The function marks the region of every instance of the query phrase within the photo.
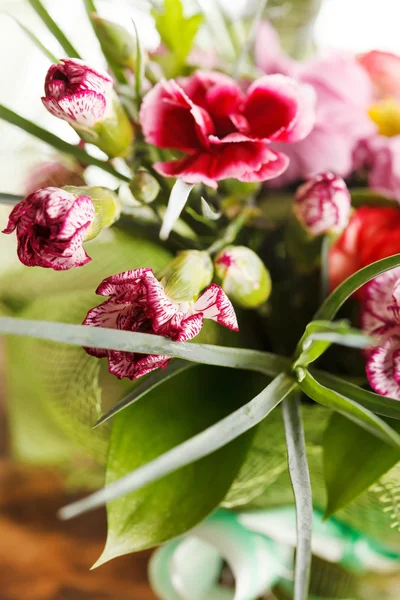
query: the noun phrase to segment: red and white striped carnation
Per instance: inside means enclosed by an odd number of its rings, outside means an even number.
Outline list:
[[[38,266],[60,270],[65,270],[84,265],[91,260],[84,250],[82,245],[95,216],[95,209],[92,201],[89,197],[84,195],[77,197],[66,191],[55,187],[48,187],[37,190],[18,203],[11,212],[7,226],[3,233],[10,234],[16,229],[18,244],[18,257],[25,266]]]
[[[210,319],[234,331],[238,330],[237,319],[232,305],[220,286],[211,284],[195,302],[177,303],[167,296],[163,287],[150,268],[141,268],[112,276],[104,280],[97,289],[97,294],[110,297],[106,301],[89,311],[83,323],[85,325],[160,335],[167,337],[174,341],[187,341],[194,338],[201,330],[205,319]],[[134,380],[160,367],[165,368],[171,358],[167,356],[86,348],[88,353],[97,357],[108,357],[109,371],[120,379],[125,377]]]
[[[48,71],[45,81],[45,95],[42,101],[47,110],[55,116],[64,120],[75,126],[91,128],[99,121],[104,119],[111,110],[113,82],[112,78],[103,70],[95,70],[81,60],[69,58],[61,60],[58,64],[53,64]]]
[[[381,395],[400,399],[400,268],[396,268],[377,277],[366,286],[361,316],[362,327],[366,334],[377,336],[381,338],[379,346],[365,353],[367,377],[372,388]]]
[[[336,176],[332,173],[328,172],[319,175],[311,179],[299,187],[295,195],[294,210],[299,220],[310,233],[315,236],[331,231],[335,232],[343,230],[347,225],[349,221],[351,208],[351,197],[346,185],[342,178]]]

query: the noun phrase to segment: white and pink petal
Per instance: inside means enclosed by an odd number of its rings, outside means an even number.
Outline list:
[[[387,396],[395,399],[400,400],[400,338],[396,336],[390,338],[383,344],[369,353],[366,367],[366,371],[369,382],[374,391],[383,396]]]
[[[229,299],[220,286],[212,283],[194,304],[194,312],[201,315],[206,319],[210,319],[232,330],[237,331],[239,330],[236,314],[232,304]]]

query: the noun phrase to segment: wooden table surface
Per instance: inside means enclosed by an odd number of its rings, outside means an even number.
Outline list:
[[[0,389],[0,470],[0,600],[156,600],[147,583],[147,562],[150,553],[140,553],[116,559],[91,572],[90,568],[102,551],[106,537],[106,522],[104,510],[98,510],[68,522],[61,522],[56,515],[57,509],[72,498],[65,495],[61,481],[55,473],[46,469],[16,465],[7,455],[6,415]]]

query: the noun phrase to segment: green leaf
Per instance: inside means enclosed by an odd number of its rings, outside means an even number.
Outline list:
[[[210,367],[197,367],[166,382],[163,386],[150,392],[144,401],[131,406],[114,419],[110,442],[105,484],[109,485],[199,433],[237,408],[263,387],[262,378],[249,375],[240,371],[232,372]],[[209,451],[207,456],[141,489],[107,505],[108,531],[106,547],[96,566],[120,555],[154,546],[183,533],[205,518],[220,502],[228,490],[246,454],[253,435],[249,432],[215,452]]]
[[[194,367],[194,364],[177,359],[177,360],[170,362],[165,370],[159,370],[153,373],[142,382],[137,387],[121,400],[111,409],[99,419],[95,425],[95,428],[107,421],[118,413],[144,397],[162,384],[186,370]]]
[[[177,72],[183,66],[187,57],[191,50],[196,35],[200,26],[203,22],[203,16],[200,14],[196,14],[189,17],[185,17],[181,0],[165,0],[164,5],[164,12],[159,12],[153,9],[152,14],[155,20],[157,30],[160,35],[162,41],[173,54],[176,62],[175,69]]]
[[[332,343],[335,343],[354,348],[365,348],[373,345],[374,339],[357,329],[352,328],[349,321],[343,320],[335,322],[316,320],[309,323],[298,345],[297,354],[298,357],[293,368],[302,367],[306,367],[320,357]]]
[[[59,59],[44,45],[34,33],[21,22],[16,18],[10,15],[19,26],[24,32],[34,43],[41,52],[53,63],[58,63]]]
[[[144,76],[144,72],[143,51],[140,39],[139,34],[135,21],[132,19],[133,26],[135,31],[136,41],[136,54],[135,77],[135,93],[137,109],[140,109],[142,95],[142,91]]]
[[[198,363],[260,372],[266,375],[275,376],[290,367],[290,359],[259,351],[221,346],[180,342],[174,342],[166,338],[156,335],[96,327],[39,321],[2,317],[0,321],[0,333],[32,337],[62,342],[68,344],[97,348],[146,353],[159,354],[175,357]]]
[[[307,369],[298,368],[297,372],[300,386],[307,395],[316,402],[333,409],[349,419],[357,423],[358,425],[395,448],[400,449],[400,435],[395,431],[383,420],[367,409],[341,394],[320,384],[311,374]]]
[[[383,396],[362,388],[333,375],[324,372],[311,369],[311,373],[318,382],[324,386],[334,390],[354,401],[375,413],[391,418],[400,419],[400,401],[398,400]]]
[[[90,155],[78,146],[66,142],[57,136],[49,132],[0,104],[0,119],[16,126],[37,138],[47,143],[51,146],[64,153],[74,156],[81,164],[97,166],[117,178],[124,181],[129,182],[129,178],[120,173],[109,164]]]
[[[326,430],[323,442],[324,476],[328,497],[325,518],[349,504],[365,491],[400,460],[400,448],[394,448],[351,421],[338,414],[333,414]],[[400,423],[392,420],[389,425],[400,434]]]
[[[265,389],[249,402],[205,430],[161,455],[157,458],[128,474],[88,497],[63,508],[60,512],[61,518],[67,519],[102,505],[131,492],[138,490],[155,481],[222,448],[262,421],[297,385],[287,374],[281,374],[272,381]],[[135,404],[131,408],[143,406],[144,402]],[[217,405],[224,396],[219,392]],[[189,422],[193,419],[191,414]]]
[[[44,6],[40,0],[28,0],[30,4],[39,16],[48,29],[53,35],[57,40],[63,48],[69,57],[74,58],[81,58],[79,54],[56,23],[49,14],[47,10]]]
[[[390,257],[377,261],[358,271],[348,278],[331,293],[321,306],[315,315],[314,320],[329,320],[333,319],[337,312],[348,298],[350,298],[354,292],[360,288],[366,283],[381,274],[396,267],[400,266],[400,253]]]
[[[23,196],[5,193],[0,193],[0,204],[14,205],[18,203],[19,201],[23,199]]]
[[[313,515],[313,509],[312,494],[305,442],[304,431],[300,409],[300,397],[299,390],[296,390],[285,398],[282,404],[282,409],[288,457],[288,465],[296,507],[296,532],[297,536],[294,585],[294,599],[299,600],[307,600],[308,596],[311,568],[312,551],[311,546]]]

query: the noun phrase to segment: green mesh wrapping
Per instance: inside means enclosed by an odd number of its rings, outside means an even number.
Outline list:
[[[268,508],[293,504],[293,494],[287,467],[286,445],[281,411],[279,409],[272,412],[259,427],[253,444],[246,461],[224,501],[224,505],[231,508]],[[398,550],[400,546],[400,535],[397,527],[391,526],[396,522],[393,516],[400,513],[400,494],[387,495],[388,486],[400,492],[400,466],[398,465],[386,474],[378,486],[374,486],[347,507],[335,514],[339,520],[388,546]],[[307,447],[307,453],[312,485],[314,506],[323,511],[326,505],[326,495],[323,478],[322,465],[322,435],[331,413],[329,409],[314,405],[304,405],[302,409]],[[384,491],[381,485],[387,482]]]

